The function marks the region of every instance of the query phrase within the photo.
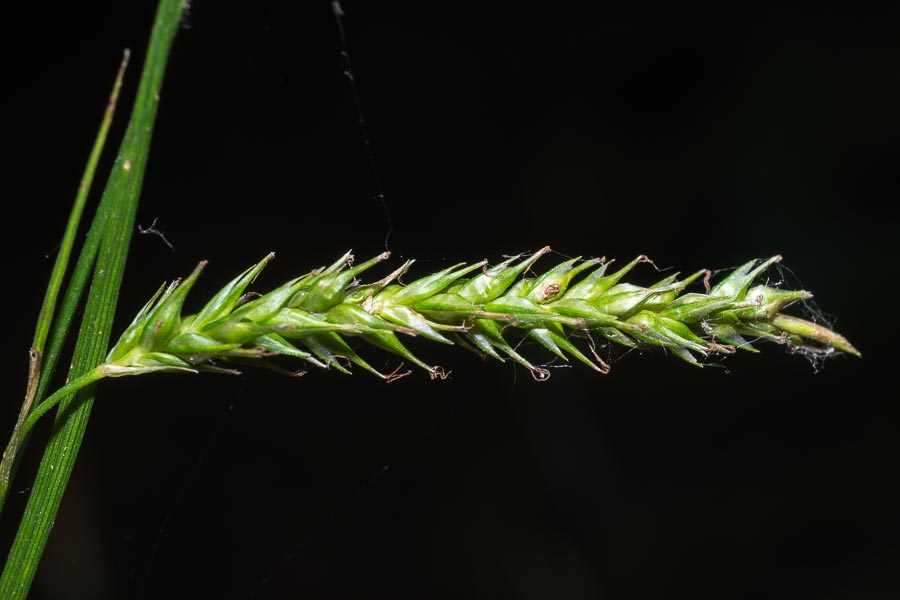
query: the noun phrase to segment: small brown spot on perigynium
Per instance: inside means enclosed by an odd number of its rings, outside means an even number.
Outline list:
[[[546,286],[542,292],[542,299],[546,301],[551,299],[555,297],[559,293],[560,289],[560,285],[554,282]]]

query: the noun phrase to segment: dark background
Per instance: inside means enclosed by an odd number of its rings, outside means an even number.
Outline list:
[[[381,3],[344,1],[345,23],[356,81],[393,230],[388,242],[396,260],[418,258],[417,274],[453,263],[534,250],[549,243],[561,256],[653,257],[659,267],[723,269],[780,252],[789,270],[771,276],[815,292],[818,304],[865,355],[864,360],[834,359],[819,369],[773,345],[726,360],[727,369],[696,369],[658,352],[619,356],[605,378],[576,365],[540,385],[513,364],[487,364],[459,349],[411,344],[425,359],[454,370],[449,381],[433,382],[420,372],[389,386],[364,373],[315,372],[298,381],[251,370],[240,377],[158,375],[102,383],[87,437],[35,584],[32,598],[893,598],[900,594],[900,443],[894,382],[896,222],[884,213],[895,202],[900,118],[900,11],[713,9],[694,4],[541,2],[509,7],[451,2]],[[351,247],[360,258],[381,252],[389,227],[359,128],[330,2],[195,3],[175,43],[137,222],[160,227],[176,251],[156,237],[135,234],[124,283],[117,333],[163,281],[186,273],[202,258],[212,261],[193,293],[195,305],[270,250],[278,256],[257,283],[261,290],[334,259]],[[6,262],[3,431],[10,431],[24,390],[26,351],[53,256],[123,48],[135,53],[98,188],[124,128],[154,10],[153,2],[40,3],[8,6],[2,34],[2,159]],[[9,500],[0,527],[4,555],[26,495]],[[27,490],[38,456],[33,442],[14,491]],[[391,370],[399,361],[369,350],[373,363]],[[645,265],[631,280],[646,284],[660,277]]]

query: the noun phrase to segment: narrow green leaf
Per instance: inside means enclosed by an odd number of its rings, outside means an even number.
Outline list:
[[[97,168],[112,122],[124,76],[131,53],[125,50],[101,123],[85,168],[50,277],[38,318],[29,356],[29,371],[25,397],[12,435],[0,463],[0,514],[5,503],[9,487],[17,469],[18,457],[27,443],[27,433],[23,430],[36,398],[40,398],[44,388],[55,370],[57,347],[51,340],[52,357],[45,360],[46,344],[54,319],[58,297],[68,266],[76,235]],[[92,264],[94,252],[90,252]],[[67,329],[68,321],[62,326]]]
[[[76,235],[97,168],[113,119],[126,68],[130,57],[130,51],[125,50],[103,118],[83,175],[78,190],[51,275],[39,316],[33,343],[33,347],[39,354],[43,353],[45,343],[49,334],[59,292],[68,266]]]

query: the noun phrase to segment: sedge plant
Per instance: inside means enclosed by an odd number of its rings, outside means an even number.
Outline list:
[[[681,278],[677,272],[647,287],[626,282],[631,270],[650,260],[642,255],[621,266],[601,258],[571,258],[540,271],[537,260],[551,252],[548,247],[493,263],[457,264],[401,284],[414,262],[407,260],[375,280],[365,273],[391,258],[387,252],[357,264],[349,251],[330,265],[307,271],[263,294],[250,287],[274,255],[270,254],[235,277],[195,312],[185,312],[188,295],[206,263],[202,261],[190,275],[156,291],[110,349],[109,335],[149,147],[167,56],[185,4],[184,0],[161,0],[129,127],[69,285],[59,317],[53,319],[56,298],[99,149],[93,155],[49,289],[38,325],[26,400],[0,463],[0,510],[7,495],[23,446],[36,423],[54,409],[60,409],[16,537],[0,581],[0,598],[26,596],[85,431],[93,399],[92,385],[100,379],[165,372],[232,374],[245,367],[265,367],[297,376],[315,368],[347,373],[356,366],[389,383],[410,374],[407,363],[434,378],[447,378],[449,371],[412,353],[403,340],[414,337],[463,348],[495,360],[513,360],[542,382],[550,378],[545,359],[578,362],[603,375],[611,369],[597,351],[601,343],[633,348],[658,348],[695,366],[738,351],[757,352],[756,342],[774,342],[797,352],[860,355],[850,342],[830,328],[787,313],[790,307],[813,297],[808,291],[782,289],[762,282],[761,275],[781,257],[751,260],[714,283],[705,269]],[[50,395],[44,393],[89,274],[94,275],[67,383]],[[402,365],[385,374],[369,364],[364,346],[399,356]],[[100,149],[112,114],[110,107],[98,140]],[[542,352],[544,358],[531,358],[531,349]],[[43,350],[53,322],[50,347]],[[119,74],[111,105],[122,81]]]

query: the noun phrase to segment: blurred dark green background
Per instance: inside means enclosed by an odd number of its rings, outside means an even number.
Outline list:
[[[898,10],[711,8],[699,4],[531,3],[514,6],[344,1],[345,23],[355,76],[393,229],[388,241],[396,259],[418,258],[416,274],[461,260],[493,259],[550,245],[562,256],[653,257],[659,267],[726,269],[755,257],[783,254],[788,271],[770,273],[773,280],[814,291],[819,306],[865,355],[865,360],[832,359],[816,374],[807,361],[770,345],[726,360],[727,369],[696,369],[658,353],[619,355],[605,378],[578,367],[555,370],[550,383],[538,384],[512,364],[486,364],[460,349],[411,344],[425,359],[454,370],[449,381],[432,382],[421,372],[388,386],[365,374],[311,373],[300,381],[252,371],[239,378],[154,376],[103,383],[84,447],[34,589],[32,598],[708,598],[875,599],[900,595],[900,418],[894,372],[897,161],[900,132],[900,22]],[[176,251],[154,236],[135,235],[121,303],[120,331],[161,282],[186,273],[202,258],[212,261],[193,294],[195,304],[270,250],[278,257],[258,282],[261,290],[334,259],[350,247],[363,258],[381,252],[389,228],[359,128],[329,1],[195,4],[175,45],[138,219],[143,227],[156,222]],[[26,351],[50,265],[123,48],[135,51],[114,140],[122,133],[154,10],[153,2],[40,3],[8,6],[0,40],[3,197],[6,209],[7,314],[2,431],[10,432],[24,387]],[[25,493],[10,500],[0,525],[4,555]],[[16,484],[25,491],[37,459],[34,443]],[[633,278],[646,285],[660,276],[645,266]],[[394,368],[398,361],[369,351],[375,365]]]

